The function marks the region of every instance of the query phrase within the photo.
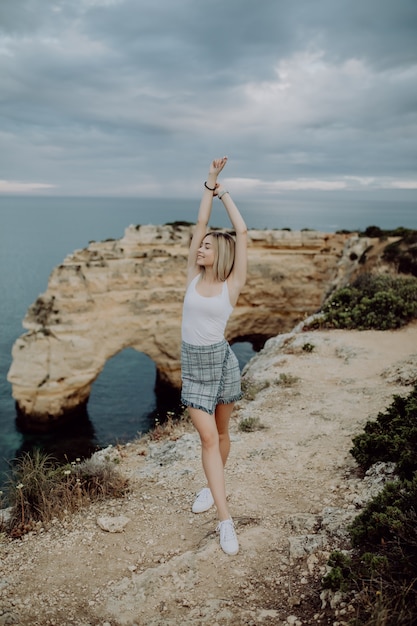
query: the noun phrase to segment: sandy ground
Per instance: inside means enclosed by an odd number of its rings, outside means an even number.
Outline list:
[[[76,515],[12,542],[3,536],[0,541],[0,624],[106,626],[161,625],[232,626],[324,624],[343,624],[354,615],[355,603],[348,598],[332,607],[321,593],[320,583],[331,548],[346,546],[344,527],[364,503],[363,481],[349,452],[353,436],[390,404],[394,393],[406,395],[417,376],[417,323],[398,331],[326,331],[290,334],[270,341],[262,353],[253,359],[245,378],[269,383],[269,387],[238,403],[232,421],[232,449],[227,468],[227,489],[241,547],[238,556],[228,557],[219,548],[214,509],[196,516],[189,511],[196,491],[204,485],[198,438],[188,422],[176,428],[170,438],[154,442],[147,437],[113,452],[120,460],[120,470],[129,477],[131,488],[126,498],[95,504]],[[125,525],[122,532],[105,532],[96,521],[105,515]],[[239,431],[238,423],[250,417],[258,418],[263,428],[247,433]],[[303,348],[307,343],[314,347],[310,353]]]

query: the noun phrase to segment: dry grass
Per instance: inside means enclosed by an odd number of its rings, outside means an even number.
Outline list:
[[[259,392],[268,387],[271,384],[267,381],[256,381],[251,378],[247,377],[242,377],[242,391],[246,400],[250,401],[254,400]]]
[[[293,374],[280,373],[278,380],[276,382],[277,385],[280,385],[286,387],[292,387],[296,385],[299,381],[299,377],[292,375]]]
[[[11,510],[10,518],[5,526],[5,531],[12,537],[18,537],[35,528],[39,523],[48,524],[54,518],[61,519],[93,501],[105,498],[122,497],[127,491],[128,485],[126,479],[120,475],[113,461],[92,458],[85,461],[74,462],[63,466],[57,464],[54,458],[37,450],[31,454],[26,453],[14,464],[7,486],[7,500]]]
[[[158,441],[166,439],[177,439],[185,432],[185,428],[189,421],[188,411],[184,408],[183,412],[179,415],[173,412],[167,412],[164,420],[162,421],[156,420],[154,427],[145,437],[150,441]]]
[[[241,432],[252,432],[266,428],[266,426],[262,423],[258,417],[253,417],[251,416],[246,418],[241,419],[238,425],[238,430]]]

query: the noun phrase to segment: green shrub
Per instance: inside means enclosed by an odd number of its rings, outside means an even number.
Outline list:
[[[380,227],[373,225],[367,227],[363,233],[361,233],[361,235],[366,237],[373,238],[379,238],[383,237],[386,231],[383,231]]]
[[[378,576],[385,574],[388,570],[389,566],[389,562],[386,556],[382,556],[375,554],[372,552],[366,552],[361,555],[361,564],[362,577],[366,577],[372,579]]]
[[[194,224],[196,223],[183,220],[177,220],[179,221],[169,222],[165,223],[166,226],[173,226],[175,230],[181,227],[190,227],[196,225]]]
[[[401,481],[387,484],[381,493],[372,500],[352,524],[350,530],[352,542],[356,549],[357,577],[364,584],[375,591],[382,590],[382,604],[389,618],[384,624],[388,626],[410,625],[415,623],[414,619],[417,615],[417,475],[410,481]]]
[[[413,277],[408,278],[383,275],[362,274],[353,284],[338,290],[328,299],[322,310],[323,316],[311,324],[310,328],[322,327],[327,328],[360,329],[358,330],[371,329],[387,330],[400,327],[417,317],[417,279]]]
[[[346,591],[351,587],[351,584],[354,579],[353,563],[350,557],[339,551],[335,551],[330,554],[328,565],[332,568],[324,577],[322,583],[324,588],[328,588],[337,591],[337,590]]]
[[[401,226],[394,229],[381,229],[380,227],[373,225],[367,227],[364,231],[358,233],[362,237],[376,238],[385,239],[389,237],[407,237],[417,233],[415,230],[407,228]]]
[[[395,395],[392,403],[385,412],[379,414],[377,420],[367,422],[364,433],[354,438],[354,445],[350,452],[364,470],[377,461],[395,461],[399,477],[397,481],[388,483],[378,495],[372,499],[352,523],[349,529],[353,550],[350,561],[343,556],[332,556],[328,562],[332,568],[323,580],[323,585],[332,589],[361,591],[357,599],[359,619],[355,624],[369,626],[411,626],[417,623],[417,410],[417,385],[405,399]]]
[[[313,352],[315,348],[314,344],[307,342],[304,345],[303,343],[302,350],[305,352],[309,353]]]
[[[387,262],[395,266],[396,270],[400,273],[406,274],[410,274],[417,277],[417,231],[408,231],[404,229],[401,239],[392,243],[387,245],[383,253],[383,259]]]
[[[358,233],[362,236],[373,238],[378,238],[382,241],[390,237],[395,237],[400,238],[396,241],[391,243],[386,246],[382,255],[382,259],[394,266],[397,272],[404,274],[410,274],[417,277],[417,231],[403,227],[389,230],[384,230],[376,226],[368,226],[364,232]]]
[[[350,452],[362,469],[367,470],[370,466],[378,461],[395,462],[397,471],[401,478],[411,479],[417,469],[417,384],[407,397],[394,396],[392,404],[384,412],[380,412],[376,420],[367,422],[364,428],[364,432],[354,437]]]
[[[417,476],[410,481],[399,481],[387,483],[382,491],[370,501],[363,511],[357,516],[350,527],[350,531],[353,545],[364,549],[378,552],[390,543],[398,545],[404,540],[410,539],[414,533],[415,549],[417,549],[417,528],[411,533],[409,532],[410,526],[415,526],[417,506]],[[417,566],[417,559],[415,565]]]

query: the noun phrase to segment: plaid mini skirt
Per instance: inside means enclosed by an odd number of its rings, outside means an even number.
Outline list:
[[[242,398],[240,369],[238,361],[228,342],[225,339],[218,343],[205,346],[192,345],[183,341],[181,348],[182,386],[181,401],[186,406],[200,409],[211,415],[215,413],[216,405],[232,403]]]

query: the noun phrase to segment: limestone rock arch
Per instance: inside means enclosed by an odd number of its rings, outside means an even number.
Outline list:
[[[47,291],[30,306],[23,323],[26,333],[16,340],[12,353],[12,363],[8,376],[19,411],[34,422],[55,421],[88,401],[92,385],[102,370],[107,360],[125,348],[131,347],[149,356],[155,362],[158,382],[180,387],[180,326],[186,267],[186,260],[192,226],[178,224],[162,226],[129,226],[121,239],[90,243],[88,247],[70,254],[50,275]],[[345,235],[329,235],[312,231],[300,232],[278,231],[250,231],[249,260],[249,279],[228,326],[228,339],[272,336],[288,330],[301,319],[319,308],[326,292],[340,274],[347,274],[341,262],[348,257],[346,244],[352,248],[352,239]],[[364,246],[355,239],[355,245]]]

